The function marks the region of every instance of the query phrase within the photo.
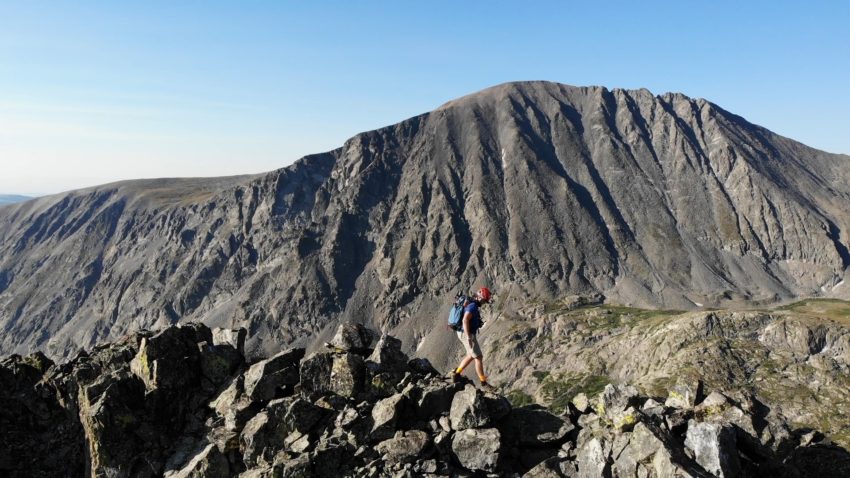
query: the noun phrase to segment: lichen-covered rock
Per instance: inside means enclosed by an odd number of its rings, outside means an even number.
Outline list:
[[[522,478],[562,478],[565,476],[561,468],[562,459],[558,457],[552,457],[539,463],[523,475]]]
[[[462,385],[453,383],[447,383],[443,380],[435,378],[419,381],[418,386],[413,389],[410,395],[410,400],[413,407],[418,418],[425,420],[429,420],[442,414],[451,407],[455,395],[462,387]]]
[[[365,383],[367,375],[365,361],[361,356],[351,353],[338,354],[333,352],[316,354],[302,361],[300,368],[300,377],[302,392],[318,394],[330,392],[346,397],[354,397],[365,390]]]
[[[591,406],[590,401],[585,393],[579,393],[572,398],[571,402],[576,409],[580,413],[585,413],[590,410]]]
[[[208,380],[215,388],[228,380],[243,362],[243,356],[234,348],[230,345],[211,345],[207,343],[198,344],[200,360],[199,359],[201,375]]]
[[[190,324],[182,326],[170,327],[153,336],[142,338],[138,352],[130,364],[130,370],[143,381],[148,391],[161,388],[168,390],[185,387],[189,384],[196,383],[200,380],[199,374],[195,373],[199,354],[198,344],[202,342],[212,343],[212,335],[210,330],[201,324]]]
[[[140,461],[145,459],[143,452],[149,439],[159,439],[158,430],[152,428],[145,418],[144,407],[145,385],[136,377],[125,371],[100,376],[94,383],[81,388],[79,396],[79,412],[86,438],[91,476],[127,476]]]
[[[412,359],[408,361],[408,368],[414,372],[423,375],[433,374],[434,375],[439,375],[439,373],[434,367],[429,360],[425,358],[421,358],[417,357]]]
[[[479,429],[469,428],[455,433],[452,442],[452,450],[459,463],[466,469],[474,471],[478,470],[486,472],[493,472],[497,470],[501,451],[501,436],[498,430],[494,428]]]
[[[604,416],[610,420],[612,420],[619,414],[631,406],[637,405],[638,392],[635,387],[628,385],[616,385],[608,384],[598,396],[596,404],[596,413],[601,416]]]
[[[702,390],[703,386],[701,381],[680,381],[669,390],[668,397],[664,406],[686,409],[692,409],[699,401],[702,397]]]

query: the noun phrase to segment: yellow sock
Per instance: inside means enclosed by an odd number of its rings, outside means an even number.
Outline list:
[[[487,381],[487,376],[479,375],[479,379],[481,383],[486,383]]]
[[[459,374],[461,374],[463,372],[463,368],[459,367],[456,369],[456,373]]]

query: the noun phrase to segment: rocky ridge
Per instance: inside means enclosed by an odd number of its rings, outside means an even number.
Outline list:
[[[55,365],[40,352],[24,357],[14,355],[0,362],[0,469],[5,476],[214,477],[304,477],[523,476],[527,477],[654,476],[841,476],[849,470],[848,453],[813,430],[794,430],[765,412],[756,396],[712,393],[705,397],[700,382],[678,382],[665,397],[647,398],[629,385],[608,385],[596,396],[576,395],[563,413],[555,414],[537,405],[514,406],[504,396],[479,390],[470,382],[445,380],[425,359],[407,359],[398,340],[384,334],[373,344],[376,335],[361,325],[342,324],[328,345],[329,350],[306,355],[303,349],[291,348],[249,364],[243,357],[245,329],[213,329],[193,323],[153,332],[142,331]]]
[[[609,302],[683,309],[773,302],[814,295],[849,297],[844,281],[849,264],[850,157],[815,150],[777,135],[707,101],[670,93],[572,86],[548,82],[516,82],[490,88],[391,126],[357,135],[336,150],[306,157],[286,168],[260,175],[228,178],[131,180],[0,207],[0,352],[27,354],[39,348],[54,359],[143,328],[159,328],[183,321],[202,321],[212,327],[247,328],[249,351],[266,355],[286,345],[305,346],[326,340],[340,322],[356,321],[393,334],[437,364],[451,354],[439,334],[444,309],[457,291],[487,283],[507,310],[524,305],[529,299],[552,300],[571,294],[603,294]]]
[[[810,300],[773,309],[728,311],[665,311],[630,308],[605,304],[586,305],[587,301],[567,300],[548,305],[529,306],[519,314],[506,316],[487,326],[480,337],[491,375],[500,383],[510,384],[509,391],[519,397],[525,395],[556,410],[563,410],[574,394],[581,392],[596,393],[609,381],[632,384],[648,395],[664,395],[677,380],[702,380],[708,389],[720,391],[744,391],[758,397],[776,419],[796,428],[817,429],[845,447],[850,446],[850,423],[846,411],[850,405],[847,394],[850,379],[850,302],[830,300]]]

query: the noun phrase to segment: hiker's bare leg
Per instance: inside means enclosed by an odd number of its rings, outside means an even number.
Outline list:
[[[484,372],[483,363],[483,358],[481,357],[476,357],[475,359],[474,357],[476,371],[478,375],[479,378],[485,376]]]
[[[473,357],[467,355],[461,362],[459,366],[457,367],[462,370],[463,370],[473,361]]]

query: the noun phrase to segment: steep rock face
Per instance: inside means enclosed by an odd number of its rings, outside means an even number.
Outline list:
[[[577,293],[601,293],[614,302],[685,308],[745,301],[766,301],[815,294],[848,295],[842,281],[848,265],[850,158],[814,150],[760,128],[706,101],[675,94],[656,96],[647,91],[573,87],[547,82],[508,83],[450,102],[434,111],[383,129],[356,135],[337,151],[306,157],[290,167],[259,176],[200,180],[154,180],[117,183],[0,208],[0,350],[25,352],[40,346],[56,357],[136,329],[198,319],[210,325],[248,328],[249,350],[276,350],[280,344],[305,344],[318,333],[328,334],[339,319],[371,322],[433,358],[443,358],[447,345],[435,332],[451,293],[486,282],[508,308],[530,297],[546,299]]]

